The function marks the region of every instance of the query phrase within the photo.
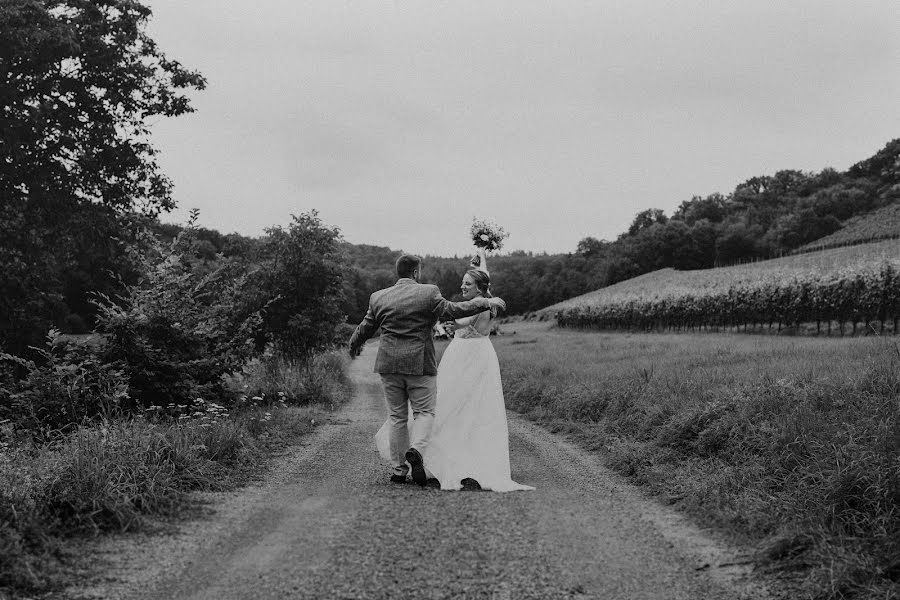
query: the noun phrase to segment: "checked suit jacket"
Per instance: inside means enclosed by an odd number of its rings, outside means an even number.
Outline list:
[[[350,338],[349,347],[353,355],[357,355],[363,345],[380,327],[381,335],[374,371],[383,374],[425,375],[432,376],[437,375],[437,368],[432,330],[436,322],[443,317],[455,319],[477,314],[490,308],[489,300],[482,297],[462,302],[454,303],[443,298],[438,287],[430,284],[421,284],[410,278],[400,278],[394,286],[377,291],[371,295],[367,313]]]

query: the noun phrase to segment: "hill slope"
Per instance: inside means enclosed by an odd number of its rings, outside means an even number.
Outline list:
[[[851,218],[836,232],[814,241],[799,248],[797,252],[806,252],[814,250],[830,248],[846,245],[865,243],[876,240],[896,238],[900,237],[900,202],[881,208],[866,214]]]
[[[851,272],[861,272],[876,268],[886,261],[900,268],[900,240],[892,239],[866,244],[849,246],[720,268],[685,271],[665,269],[646,274],[550,306],[539,312],[553,314],[560,310],[581,306],[596,306],[604,303],[634,300],[645,300],[691,293],[716,292],[738,284],[770,283],[805,277],[814,274],[821,278],[838,276]]]
[[[808,322],[825,323],[829,330],[832,322],[838,323],[842,332],[844,323],[851,323],[855,331],[857,322],[880,322],[881,331],[888,324],[896,333],[900,316],[900,240],[886,240],[880,242],[839,248],[722,268],[690,271],[660,270],[556,304],[541,311],[541,317],[555,316],[561,326],[646,330],[759,325],[797,325]]]

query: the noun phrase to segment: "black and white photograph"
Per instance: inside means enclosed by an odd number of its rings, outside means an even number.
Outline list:
[[[900,5],[894,0],[634,0],[258,0],[0,0],[0,600],[900,600]]]

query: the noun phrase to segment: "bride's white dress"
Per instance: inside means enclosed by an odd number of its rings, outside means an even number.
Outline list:
[[[511,480],[507,422],[498,359],[489,337],[478,332],[474,326],[476,316],[459,320],[453,339],[443,354],[438,370],[435,418],[430,442],[423,454],[424,464],[429,476],[438,479],[442,490],[458,490],[462,488],[461,479],[474,478],[483,489],[503,492],[535,489]],[[386,460],[390,460],[388,423],[384,424],[375,437],[379,452]]]

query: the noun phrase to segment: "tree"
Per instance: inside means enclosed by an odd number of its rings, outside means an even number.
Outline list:
[[[339,245],[339,230],[325,227],[315,210],[293,218],[286,230],[279,226],[267,229],[263,265],[254,275],[254,287],[271,300],[263,312],[263,326],[268,337],[284,355],[303,359],[331,343],[337,325],[345,321],[343,283],[347,268],[345,253]]]
[[[637,214],[634,220],[630,226],[627,233],[628,236],[633,236],[641,231],[650,227],[655,224],[664,224],[669,221],[661,209],[647,209]]]
[[[722,221],[725,217],[727,213],[726,200],[720,193],[715,193],[703,198],[699,196],[695,196],[689,201],[683,201],[673,216],[673,220],[682,220],[688,225],[692,225],[696,222],[705,219],[712,223],[717,223]]]
[[[761,235],[761,230],[755,227],[748,227],[740,223],[736,223],[723,230],[715,244],[716,256],[715,262],[717,266],[723,266],[750,259],[758,256],[758,241]]]
[[[848,170],[850,176],[862,178],[869,177],[879,180],[886,188],[900,183],[900,137],[891,141],[873,156],[855,164]]]
[[[100,202],[118,209],[129,210],[138,207],[153,214],[173,208],[169,180],[158,171],[154,149],[148,142],[148,122],[162,116],[176,116],[192,111],[188,98],[178,91],[206,86],[203,77],[166,58],[144,31],[151,10],[135,0],[5,0],[0,8],[0,98],[3,143],[0,147],[0,190],[5,198],[22,197],[38,203],[58,198]]]
[[[607,243],[592,237],[586,237],[579,241],[576,248],[576,253],[586,257],[590,257],[599,254],[603,250]]]
[[[0,5],[0,238],[0,344],[17,353],[41,339],[49,326],[69,316],[73,294],[97,281],[76,281],[67,274],[79,268],[80,250],[91,246],[94,233],[81,225],[98,222],[97,230],[112,231],[110,238],[124,236],[123,225],[115,223],[119,217],[137,209],[150,216],[172,209],[171,185],[155,163],[155,150],[148,142],[149,122],[163,116],[176,116],[192,110],[182,90],[204,88],[203,77],[166,58],[144,31],[151,10],[135,0],[4,0]],[[106,281],[93,289],[108,289]],[[75,298],[75,303],[83,305],[83,298]]]

